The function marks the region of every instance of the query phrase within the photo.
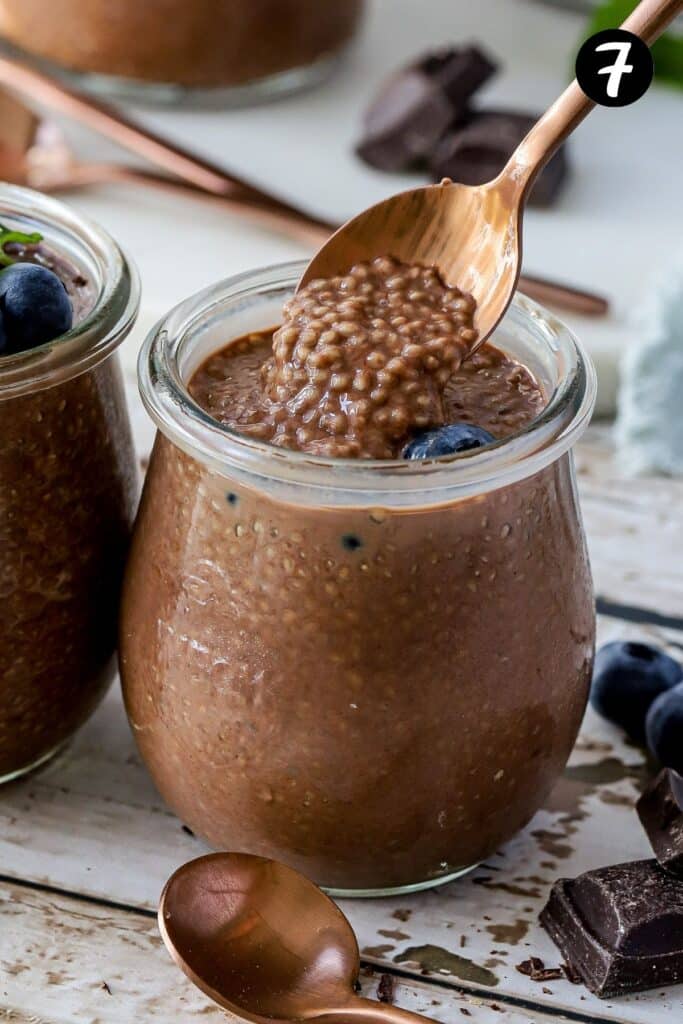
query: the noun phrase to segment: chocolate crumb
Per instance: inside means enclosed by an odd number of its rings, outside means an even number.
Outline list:
[[[394,995],[394,978],[390,975],[386,974],[382,974],[377,987],[377,997],[380,1003],[392,1004]]]
[[[517,972],[530,977],[536,972],[544,969],[544,963],[540,958],[532,957],[516,965]]]
[[[547,981],[563,979],[564,976],[561,968],[548,968],[543,971],[537,976],[532,978],[532,980],[539,981]]]
[[[194,833],[187,825],[183,824],[182,826],[182,830],[189,836],[193,838],[196,837]]]
[[[465,1016],[471,1017],[472,1016],[471,1012],[467,1009],[463,1007],[460,1008],[460,1013]]]
[[[544,994],[551,995],[553,994],[552,990],[545,986],[542,986],[542,991]]]
[[[502,1013],[504,1012],[504,1011],[502,1007],[495,1003],[490,1004],[490,1010],[497,1012]]]
[[[516,970],[520,973],[528,977],[535,982],[541,982],[562,979],[565,973],[562,968],[546,968],[544,963],[539,957],[531,957],[516,966]]]
[[[109,995],[111,996],[112,994],[111,990],[107,982],[103,981],[101,984],[101,988]]]

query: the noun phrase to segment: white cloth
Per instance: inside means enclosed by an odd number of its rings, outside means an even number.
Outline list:
[[[683,475],[683,252],[673,266],[667,265],[634,318],[634,339],[623,358],[616,433],[620,461],[625,471],[632,475],[659,472],[675,475]]]

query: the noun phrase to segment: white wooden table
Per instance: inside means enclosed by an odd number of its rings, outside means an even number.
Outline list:
[[[139,760],[122,708],[118,687],[114,687],[97,713],[59,758],[35,775],[0,790],[0,1019],[35,1024],[112,1024],[226,1019],[172,965],[158,937],[154,911],[163,882],[177,866],[205,850],[163,804]],[[548,967],[557,967],[562,958],[536,921],[554,879],[591,868],[650,855],[632,806],[645,773],[642,754],[589,712],[566,776],[526,830],[467,878],[421,895],[396,899],[343,902],[362,947],[364,992],[375,996],[380,978],[398,1005],[414,1008],[441,1022],[469,1018],[473,1024],[547,1024],[559,1020],[672,1024],[683,1020],[683,986],[603,1003],[567,980],[535,983],[515,968],[530,956],[540,957]],[[594,428],[578,453],[578,470],[600,606],[600,639],[633,636],[649,638],[680,654],[683,647],[683,578],[678,553],[683,481],[626,482],[615,472],[607,427]],[[152,435],[133,390],[132,369],[127,370],[135,426],[142,458]]]

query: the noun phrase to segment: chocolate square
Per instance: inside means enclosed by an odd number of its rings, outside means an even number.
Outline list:
[[[654,860],[644,860],[590,871],[573,880],[563,879],[554,884],[548,903],[540,915],[542,923],[570,965],[590,990],[602,998],[676,984],[683,981],[683,884],[667,872]]]
[[[677,790],[683,798],[680,784],[683,780],[672,775],[668,769],[664,769],[643,793],[638,802],[636,807],[641,823],[647,834],[656,857],[661,866],[671,873],[683,879],[683,811],[677,799]]]
[[[463,47],[452,47],[429,54],[421,59],[418,63],[419,68],[435,81],[450,100],[455,118],[462,115],[466,111],[469,101],[474,94],[498,69],[494,61],[477,47],[472,45]]]
[[[430,164],[435,181],[445,178],[467,185],[479,185],[494,179],[503,169],[512,153],[536,122],[537,116],[514,111],[491,110],[473,113],[465,126],[450,128],[434,151]],[[562,146],[548,163],[535,183],[528,201],[535,206],[548,206],[555,200],[568,174],[566,147]]]
[[[433,148],[453,119],[452,106],[447,96],[427,74],[417,67],[400,71],[387,81],[367,113],[364,126],[364,136],[355,151],[364,161],[381,170],[397,171],[411,168]]]
[[[363,137],[357,147],[357,154],[369,164],[382,170],[395,171],[410,169],[428,158],[447,129],[461,118],[472,95],[497,68],[492,61],[474,46],[446,49],[428,54],[393,74],[384,84],[366,112]]]

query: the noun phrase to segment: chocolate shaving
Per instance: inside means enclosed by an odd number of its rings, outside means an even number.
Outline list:
[[[565,962],[560,965],[567,981],[575,985],[579,985],[582,983],[580,977],[574,968],[568,963]]]
[[[390,975],[386,974],[382,974],[379,980],[377,988],[377,998],[380,1003],[393,1004],[394,992],[394,978]]]
[[[535,982],[543,982],[561,979],[565,976],[562,968],[546,968],[544,963],[539,957],[532,957],[516,965],[516,970],[520,973],[528,977]]]

